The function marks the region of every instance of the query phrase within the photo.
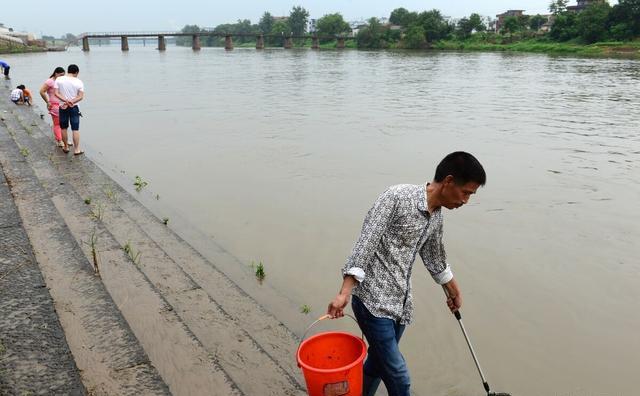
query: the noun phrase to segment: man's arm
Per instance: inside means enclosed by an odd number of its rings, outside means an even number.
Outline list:
[[[376,249],[383,235],[393,218],[398,203],[397,198],[392,189],[388,189],[381,194],[367,214],[365,218],[359,239],[355,244],[350,257],[342,270],[343,279],[343,283],[340,291],[334,300],[329,304],[327,313],[333,317],[340,317],[344,315],[343,310],[349,301],[349,297],[353,288],[360,282],[364,280],[365,274],[364,270],[369,262],[372,260]]]
[[[64,96],[60,94],[59,89],[56,88],[55,91],[55,96],[60,99],[60,100],[64,102],[68,102],[68,101]]]
[[[426,241],[420,249],[420,255],[426,268],[429,272],[436,283],[442,285],[447,295],[447,305],[452,312],[457,311],[462,305],[462,299],[461,292],[451,270],[449,265],[446,260],[446,255],[441,232]]]
[[[84,98],[84,91],[79,91],[76,97],[70,100],[70,102],[74,105],[80,101]]]
[[[334,300],[330,302],[326,313],[330,315],[334,318],[338,318],[344,316],[344,309],[349,302],[350,295],[352,290],[358,283],[355,277],[351,275],[346,275],[343,279],[343,283],[341,288]]]

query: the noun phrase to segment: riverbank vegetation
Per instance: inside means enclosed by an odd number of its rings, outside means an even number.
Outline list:
[[[0,42],[0,54],[7,54],[24,53],[39,52],[43,52],[47,49],[35,46],[18,45],[8,44]]]
[[[640,0],[619,0],[618,4],[611,6],[604,0],[593,0],[585,7],[568,6],[568,0],[554,0],[549,4],[549,15],[526,15],[520,12],[503,14],[497,20],[474,13],[459,19],[447,18],[437,9],[418,12],[400,8],[393,10],[388,18],[381,19],[373,17],[360,24],[348,24],[340,13],[327,14],[317,20],[314,25],[309,26],[309,12],[300,6],[293,7],[288,16],[275,17],[266,11],[256,25],[249,20],[240,20],[236,23],[219,25],[212,29],[201,28],[196,25],[186,25],[182,32],[195,33],[205,31],[234,35],[234,46],[255,46],[257,34],[265,34],[265,46],[283,46],[285,37],[317,34],[320,38],[320,48],[335,48],[338,36],[346,38],[345,46],[349,48],[368,49],[418,49],[571,53],[590,55],[607,55],[617,53],[640,54]],[[224,46],[224,37],[212,37],[202,36],[201,43],[205,46]],[[294,47],[311,46],[311,39],[293,39]],[[178,38],[178,45],[191,45],[190,37]]]

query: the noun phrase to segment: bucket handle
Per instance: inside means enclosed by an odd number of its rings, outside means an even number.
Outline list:
[[[321,321],[327,319],[332,318],[332,316],[328,314],[319,317],[319,318],[309,325],[303,334],[297,349],[296,356],[297,356],[300,349],[302,343],[306,337],[309,330]],[[344,313],[344,316],[347,316],[351,318],[354,322],[358,323],[355,317],[347,313]],[[361,338],[364,342],[364,336],[362,332],[361,333]],[[299,363],[298,366],[300,366]]]

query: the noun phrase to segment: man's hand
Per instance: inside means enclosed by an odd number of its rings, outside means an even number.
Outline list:
[[[351,292],[353,288],[357,283],[357,281],[354,276],[350,275],[346,275],[343,280],[343,283],[340,291],[333,301],[330,302],[328,306],[327,313],[329,315],[333,318],[339,318],[344,316],[344,309],[349,302]]]
[[[349,302],[350,294],[338,294],[334,299],[334,300],[330,302],[328,306],[327,313],[329,315],[333,318],[339,318],[344,316],[344,309]]]
[[[462,304],[462,299],[461,292],[455,279],[451,279],[447,284],[442,285],[444,290],[447,297],[447,305],[451,312],[455,312],[461,308]]]
[[[461,308],[462,304],[462,299],[461,295],[457,295],[455,298],[449,297],[447,299],[447,304],[452,313],[453,312],[454,312]]]

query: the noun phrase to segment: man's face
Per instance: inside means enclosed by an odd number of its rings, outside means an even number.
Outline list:
[[[467,203],[472,195],[475,194],[480,185],[475,182],[471,182],[461,185],[455,183],[452,176],[447,176],[444,181],[442,190],[443,202],[443,206],[449,209],[455,209],[460,207]]]

